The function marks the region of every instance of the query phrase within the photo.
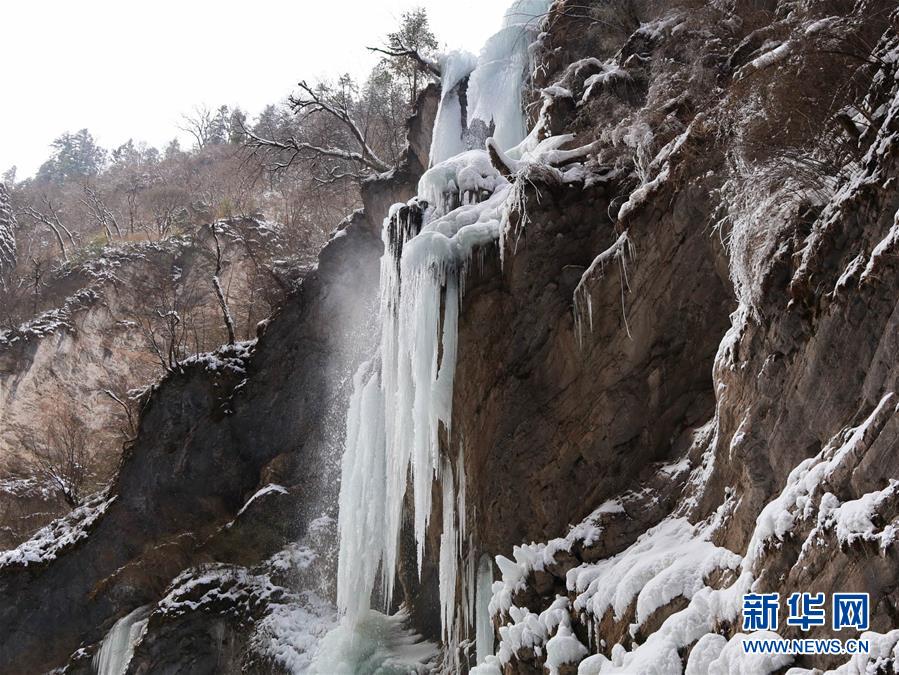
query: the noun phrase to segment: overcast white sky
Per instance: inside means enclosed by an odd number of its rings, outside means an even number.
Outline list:
[[[502,15],[510,0],[252,0],[155,0],[151,2],[128,2],[121,0],[30,0],[4,3],[0,17],[3,26],[0,55],[0,173],[16,164],[19,180],[33,173],[48,155],[50,142],[62,133],[87,127],[105,148],[115,147],[131,138],[160,146],[178,134],[180,116],[198,104],[239,106],[255,115],[266,104],[282,100],[299,79],[323,79],[345,72],[363,76],[376,59],[364,49],[393,29],[403,11],[418,6],[427,7],[434,31],[441,43],[477,52],[485,39],[499,28]]]

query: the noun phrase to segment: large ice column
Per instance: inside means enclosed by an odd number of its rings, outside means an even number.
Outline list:
[[[436,165],[466,150],[465,134],[467,129],[467,111],[462,100],[463,90],[467,89],[467,79],[477,64],[477,57],[466,51],[452,51],[443,56],[440,62],[441,72],[441,98],[433,131],[430,158],[431,166]]]
[[[541,22],[552,0],[517,0],[505,13],[502,29],[486,41],[479,56],[477,66],[470,76],[468,88],[468,114],[469,126],[476,119],[482,120],[488,127],[495,126],[493,137],[500,149],[507,150],[521,142],[527,134],[525,118],[522,107],[522,86],[531,69],[530,47],[537,34]]]
[[[502,29],[488,40],[477,58],[465,51],[452,51],[441,57],[441,99],[433,133],[430,157],[432,167],[466,150],[483,149],[485,139],[490,135],[501,150],[508,150],[522,141],[527,133],[521,93],[531,70],[530,48],[551,2],[547,0],[518,0],[505,12]]]
[[[387,529],[385,513],[385,493],[386,465],[383,404],[379,373],[375,363],[367,362],[361,365],[354,378],[354,390],[347,417],[346,445],[342,461],[342,481],[339,502],[338,529],[341,537],[338,561],[338,608],[352,621],[369,609],[376,577],[385,549],[390,547],[386,540],[393,534]]]
[[[492,587],[494,580],[492,561],[488,555],[482,555],[478,565],[476,585],[475,616],[476,642],[477,663],[483,663],[487,657],[494,654],[495,645],[494,632],[489,606],[492,595]]]
[[[151,606],[144,606],[136,609],[116,622],[103,640],[99,649],[93,660],[94,671],[101,675],[124,675],[133,656],[135,647],[141,638],[148,621]]]

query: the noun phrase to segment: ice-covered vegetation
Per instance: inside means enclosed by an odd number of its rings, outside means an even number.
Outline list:
[[[6,186],[0,183],[0,283],[5,284],[8,276],[16,266],[16,250],[15,233],[17,225]]]

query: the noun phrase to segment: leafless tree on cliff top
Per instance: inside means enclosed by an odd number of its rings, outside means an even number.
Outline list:
[[[217,230],[218,224],[214,221],[210,226],[215,250],[215,268],[212,280],[214,290],[221,309],[228,336],[228,344],[234,344],[236,340],[235,335],[235,324],[230,310],[221,284],[220,277],[223,260],[222,251]]]
[[[368,139],[352,114],[349,98],[323,87],[315,89],[303,81],[299,83],[300,94],[291,96],[288,100],[291,110],[306,121],[317,116],[324,116],[339,123],[339,128],[350,136],[345,144],[330,143],[327,138],[323,144],[299,138],[295,133],[279,139],[263,137],[244,125],[245,143],[253,154],[266,154],[272,159],[271,164],[274,170],[286,169],[299,161],[313,162],[318,158],[330,158],[344,161],[356,168],[348,170],[335,170],[331,172],[333,178],[338,179],[353,174],[358,177],[390,170],[391,166],[380,157],[369,144]]]
[[[41,209],[30,206],[23,207],[21,212],[35,221],[48,227],[53,233],[59,246],[64,261],[69,261],[68,250],[66,242],[67,239],[74,249],[77,245],[71,230],[62,222],[60,212],[57,206],[50,197],[44,195],[41,199]]]

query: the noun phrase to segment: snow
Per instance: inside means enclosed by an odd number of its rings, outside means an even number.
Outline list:
[[[306,673],[311,669],[314,657],[323,639],[337,624],[336,613],[332,605],[323,600],[314,593],[308,592],[299,594],[286,603],[274,603],[268,606],[266,616],[256,623],[249,643],[252,650],[292,673]]]
[[[791,41],[786,41],[772,49],[755,58],[749,65],[756,70],[761,70],[784,60],[792,51],[794,46]]]
[[[849,462],[857,461],[859,456],[870,444],[888,417],[896,412],[896,394],[889,393],[885,395],[863,423],[849,431],[844,439],[839,435],[824,447],[817,456],[802,461],[788,476],[786,485],[780,495],[766,505],[758,516],[755,530],[748,546],[744,568],[749,569],[762,557],[766,546],[783,540],[799,519],[808,520],[814,515],[815,501],[811,498],[821,490],[820,486],[838,472],[843,471]],[[863,522],[862,514],[878,501],[875,497],[873,502],[864,498],[860,504],[851,506],[843,515],[844,535],[848,537],[853,528],[861,528],[859,532],[871,532]],[[895,489],[891,482],[889,490]],[[822,517],[829,516],[826,511]]]
[[[501,664],[499,660],[496,656],[490,655],[482,663],[479,659],[479,665],[475,666],[469,671],[470,675],[503,675]]]
[[[183,367],[198,366],[211,373],[236,375],[241,376],[246,375],[246,363],[251,357],[257,343],[257,339],[252,339],[222,346],[214,352],[200,353],[180,361]]]
[[[594,88],[600,89],[616,80],[621,81],[626,81],[630,80],[630,75],[615,62],[611,63],[603,64],[601,72],[595,74],[588,77],[584,82],[584,90],[581,99],[581,103],[586,102],[592,95]]]
[[[889,486],[883,490],[865,494],[861,498],[845,502],[834,510],[831,515],[834,521],[838,540],[842,543],[851,545],[859,540],[866,540],[876,539],[875,533],[877,528],[872,521],[874,514],[878,512],[881,506],[893,502],[899,489],[899,481],[890,478]]]
[[[308,569],[317,561],[318,555],[314,550],[305,544],[293,543],[281,551],[278,552],[266,561],[266,565],[275,573],[283,573]],[[308,528],[310,534],[315,534],[315,520]],[[331,521],[326,516],[324,520]]]
[[[7,478],[0,478],[0,495],[5,494],[20,498],[37,498],[45,501],[49,501],[56,498],[55,488],[50,482],[33,477],[11,477]]]
[[[711,664],[718,659],[725,647],[728,641],[723,635],[713,633],[709,633],[700,638],[692,649],[683,675],[708,675]]]
[[[874,248],[871,253],[870,257],[860,278],[860,283],[874,278],[875,272],[877,265],[881,262],[883,258],[889,256],[895,258],[897,250],[899,247],[899,210],[894,217],[893,224],[887,234]]]
[[[559,628],[557,633],[546,644],[546,667],[549,671],[549,675],[559,675],[561,666],[580,662],[588,653],[587,649],[573,634],[570,627],[567,623],[563,623]]]
[[[788,666],[793,660],[793,656],[788,654],[773,654],[747,653],[742,643],[746,641],[781,640],[779,635],[769,631],[758,631],[749,635],[738,633],[724,645],[718,657],[709,663],[707,671],[708,675],[767,675]]]
[[[315,568],[320,557],[307,545],[293,544],[276,554],[254,569],[220,563],[204,565],[184,571],[173,580],[166,593],[153,610],[151,619],[167,620],[197,612],[217,613],[226,612],[235,615],[249,630],[248,643],[250,651],[267,663],[276,664],[278,672],[307,673],[314,656],[326,634],[337,626],[337,609],[313,591],[294,592],[283,586],[281,580],[319,577],[322,571]],[[254,495],[279,491],[265,488]]]
[[[742,561],[739,556],[708,541],[709,531],[701,526],[694,526],[682,518],[667,520],[649,530],[631,547],[621,554],[595,564],[585,564],[568,571],[567,588],[578,593],[573,607],[577,610],[586,610],[598,620],[610,609],[616,619],[622,618],[636,598],[636,625],[640,626],[659,608],[680,596],[689,599],[703,588],[705,579],[713,572],[720,569],[736,570]]]
[[[617,500],[609,500],[598,507],[583,521],[571,529],[565,536],[551,540],[545,544],[535,543],[513,547],[513,561],[501,555],[495,558],[501,573],[501,580],[493,584],[494,595],[489,604],[490,615],[495,615],[508,611],[511,605],[511,598],[514,593],[525,588],[527,578],[531,572],[544,570],[555,563],[555,556],[560,552],[571,552],[573,546],[577,543],[584,547],[588,547],[600,539],[603,531],[603,516],[617,516],[625,513],[622,504]]]
[[[0,285],[4,284],[6,278],[16,266],[16,240],[15,235],[17,227],[16,218],[10,203],[8,193],[4,184],[0,183]]]
[[[421,178],[418,185],[419,199],[424,201],[435,210],[431,213],[435,217],[443,215],[454,209],[457,205],[481,201],[482,193],[493,194],[499,186],[508,183],[492,165],[486,150],[470,150],[449,158],[433,166]]]
[[[833,24],[838,21],[839,17],[835,16],[830,16],[815,21],[806,26],[804,32],[806,36],[814,35],[829,27]]]
[[[287,494],[288,490],[282,486],[275,484],[269,484],[259,490],[250,497],[239,510],[236,515],[239,518],[250,506],[254,501],[265,496],[266,495],[275,493],[280,494]]]
[[[524,587],[531,572],[552,563],[549,544],[533,544],[513,549],[514,560],[498,559],[503,581],[495,583],[491,611],[502,614],[497,664],[506,663],[518,649],[547,650],[557,625],[559,635],[569,615],[577,614],[591,633],[607,613],[620,622],[635,607],[631,635],[655,612],[679,596],[689,600],[687,607],[668,616],[657,630],[629,651],[619,644],[613,645],[610,658],[600,654],[586,658],[579,664],[579,675],[662,673],[682,671],[681,652],[693,644],[686,668],[687,675],[772,673],[791,664],[791,656],[744,653],[743,641],[778,637],[758,631],[750,636],[738,634],[729,640],[715,633],[721,625],[738,620],[742,595],[751,590],[766,550],[796,532],[801,523],[811,523],[814,527],[804,547],[825,530],[832,530],[842,545],[861,540],[878,542],[882,551],[895,543],[895,523],[878,528],[879,514],[895,502],[899,481],[885,480],[886,486],[841,503],[825,486],[843,483],[877,438],[886,423],[899,411],[895,394],[886,394],[861,423],[837,434],[816,456],[803,461],[792,471],[783,489],[759,514],[745,557],[713,544],[711,539],[733,506],[734,494],[729,492],[716,513],[696,525],[672,515],[640,536],[634,544],[612,557],[570,569],[565,584],[575,600],[566,611],[567,598],[560,598],[539,615],[513,604],[514,593]],[[869,663],[884,663],[896,646],[897,635],[869,636],[876,644],[870,661],[864,656],[855,657],[832,673],[843,675],[863,673]],[[730,584],[715,590],[705,582],[717,570],[730,571],[721,580]],[[702,480],[712,466],[705,460],[694,472],[695,480]],[[681,462],[665,468],[673,474],[688,470],[689,463]],[[596,510],[615,514],[621,504],[609,503]],[[573,535],[564,538],[552,548],[562,550]],[[490,658],[483,672],[493,674]],[[713,431],[699,430],[706,437]],[[601,526],[594,536],[602,537]]]
[[[20,544],[17,548],[0,553],[0,569],[9,566],[26,566],[44,563],[55,559],[62,551],[87,538],[93,526],[103,516],[117,496],[109,496],[108,491],[104,490],[90,498],[70,513],[37,531],[30,539]]]
[[[392,616],[387,616],[373,610],[366,610],[351,624],[345,622],[325,636],[308,673],[323,675],[354,675],[358,673],[427,673],[431,671],[437,656],[437,648],[407,628],[408,614],[402,611]]]
[[[822,675],[871,675],[871,673],[896,671],[899,666],[899,628],[884,634],[868,631],[862,633],[858,638],[869,642],[869,654],[858,654],[851,656],[847,662],[832,670],[827,671]],[[797,675],[801,674],[812,675],[812,671],[801,669],[792,669],[785,675]]]
[[[45,311],[34,318],[15,328],[0,332],[0,347],[41,339],[64,331],[73,332],[77,329],[74,319],[76,314],[96,304],[100,297],[96,290],[91,288],[86,288],[78,291],[66,299],[61,307]]]
[[[546,627],[539,616],[525,608],[512,607],[508,615],[512,622],[499,627],[500,639],[500,645],[496,655],[502,664],[509,663],[513,655],[522,650],[535,651],[545,645],[548,638]]]

